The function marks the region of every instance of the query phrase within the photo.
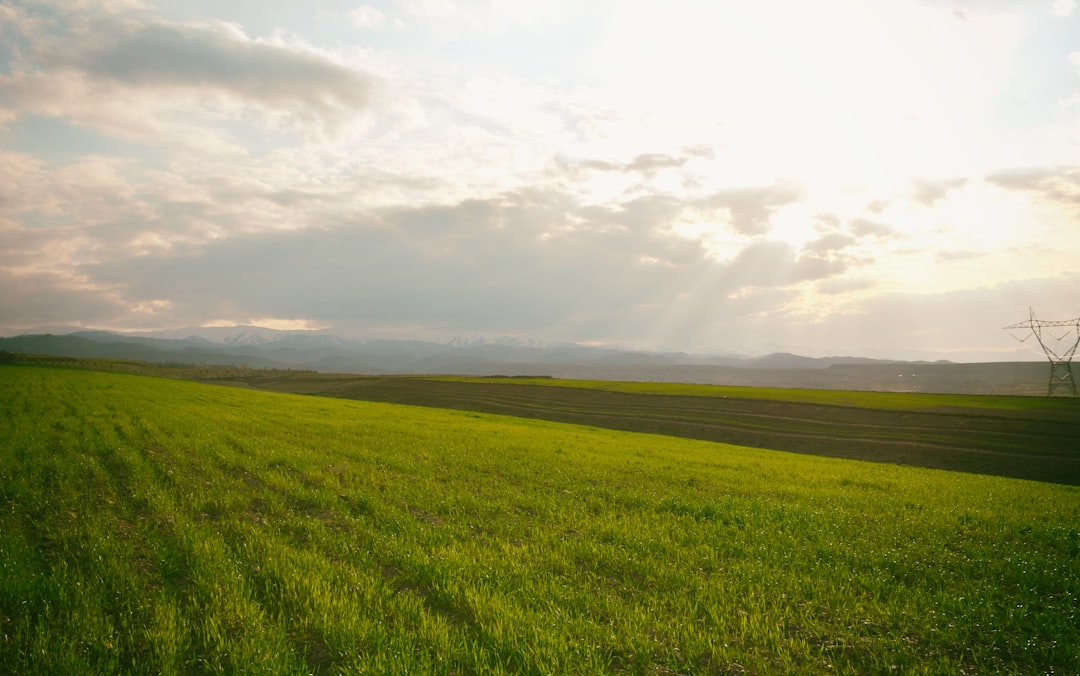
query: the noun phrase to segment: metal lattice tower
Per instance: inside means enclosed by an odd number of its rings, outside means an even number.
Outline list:
[[[1027,329],[1031,332],[1022,338],[1013,337],[1022,343],[1034,335],[1051,366],[1047,396],[1054,396],[1056,392],[1061,391],[1075,397],[1079,395],[1071,367],[1071,361],[1080,345],[1080,318],[1061,321],[1046,321],[1037,319],[1033,310],[1029,308],[1030,320],[1004,327],[1005,330]],[[1055,347],[1051,347],[1044,338],[1044,330],[1055,342]],[[1049,329],[1066,329],[1060,336],[1052,334]]]

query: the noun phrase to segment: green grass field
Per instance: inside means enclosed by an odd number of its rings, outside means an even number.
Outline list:
[[[774,389],[655,383],[569,381],[541,378],[457,378],[410,376],[362,376],[338,374],[254,372],[217,378],[212,381],[274,391],[489,413],[810,454],[984,474],[1080,486],[1080,399],[1069,398],[933,395]]]
[[[0,666],[14,673],[721,673],[1070,673],[1080,661],[1080,489],[1068,486],[819,457],[477,413],[261,392],[149,377],[45,367],[0,366]]]

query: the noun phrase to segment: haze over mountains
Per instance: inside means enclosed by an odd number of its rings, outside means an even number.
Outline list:
[[[636,351],[610,347],[587,346],[570,343],[554,343],[507,337],[485,340],[456,339],[443,343],[415,340],[350,339],[319,331],[282,331],[258,326],[196,327],[166,331],[122,333],[57,326],[43,327],[0,340],[0,349],[17,352],[54,354],[63,356],[138,359],[149,361],[241,365],[256,367],[296,368],[347,373],[425,373],[502,374],[504,368],[511,365],[532,366],[606,365],[614,367],[700,365],[754,368],[825,368],[836,364],[896,363],[855,357],[810,358],[781,352],[760,357]]]
[[[0,339],[0,351],[85,358],[131,359],[157,363],[223,365],[374,375],[395,374],[528,375],[570,378],[682,382],[739,385],[902,391],[1032,394],[1045,394],[1045,363],[966,364],[892,361],[847,356],[812,358],[783,352],[760,356],[639,351],[564,343],[547,343],[508,337],[491,340],[457,340],[441,343],[413,340],[350,339],[319,331],[281,331],[257,326],[201,327],[155,332],[127,333],[83,330],[75,327],[51,326]]]

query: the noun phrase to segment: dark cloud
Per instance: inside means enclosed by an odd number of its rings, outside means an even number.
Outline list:
[[[156,19],[99,15],[72,29],[72,34],[45,41],[36,48],[42,62],[54,68],[77,72],[104,85],[109,83],[137,89],[186,91],[205,98],[224,94],[269,108],[325,120],[371,108],[378,82],[375,77],[346,66],[322,54],[249,38],[230,25],[210,23],[172,23]]]
[[[843,220],[837,214],[823,213],[817,215],[817,219],[822,223],[824,227],[819,226],[818,230],[827,229],[833,230],[838,229],[843,225]]]
[[[966,185],[968,179],[962,178],[938,180],[913,179],[912,198],[921,203],[930,206],[947,196],[949,192]]]
[[[890,200],[877,199],[868,203],[864,210],[867,213],[879,214],[885,211],[890,205]]]
[[[118,287],[134,302],[166,297],[184,306],[208,308],[208,315],[229,309],[247,316],[301,316],[333,321],[424,324],[448,331],[546,330],[557,325],[563,329],[584,318],[604,321],[636,305],[666,301],[686,285],[692,269],[708,264],[699,245],[641,230],[582,227],[570,229],[558,195],[512,194],[494,200],[470,200],[455,205],[388,209],[344,227],[237,237],[211,242],[178,255],[145,256],[82,268],[90,277]],[[682,261],[679,267],[643,264],[646,255],[665,261]]]
[[[671,168],[681,168],[686,162],[688,157],[672,157],[667,155],[652,153],[638,155],[627,166],[627,170],[643,173],[651,173],[659,170]]]
[[[843,261],[797,252],[786,243],[755,241],[727,264],[710,259],[701,243],[665,234],[663,223],[673,206],[663,197],[635,199],[616,208],[579,207],[561,193],[530,190],[449,205],[384,209],[337,227],[231,237],[192,246],[81,267],[81,272],[99,284],[114,288],[132,306],[158,299],[170,300],[179,314],[199,310],[202,316],[300,317],[359,326],[407,325],[451,335],[472,332],[519,332],[538,336],[579,340],[606,339],[620,326],[630,334],[650,330],[647,307],[677,307],[684,302],[713,302],[745,290],[774,288],[829,277],[845,270]],[[685,320],[702,330],[709,314],[691,314]]]
[[[684,206],[682,202],[672,197],[664,195],[648,195],[626,201],[611,209],[606,209],[606,214],[596,219],[598,223],[608,223],[639,231],[653,229],[666,228],[674,218],[680,214]]]
[[[803,247],[804,251],[824,255],[840,251],[857,243],[856,238],[842,233],[835,232],[824,235],[813,241],[808,243]]]
[[[744,287],[780,287],[800,282],[826,278],[843,272],[846,268],[844,262],[814,255],[797,256],[794,247],[786,243],[768,240],[759,240],[748,245],[722,271],[725,289],[732,290]]]
[[[89,287],[70,277],[48,272],[41,273],[17,274],[0,267],[0,287],[5,291],[0,296],[0,323],[9,327],[29,327],[46,324],[64,324],[76,321],[90,324],[120,320],[127,314],[127,307],[99,288]]]
[[[79,267],[77,277],[1,275],[0,284],[15,291],[0,300],[0,315],[8,325],[72,322],[126,325],[201,323],[209,318],[298,317],[374,333],[401,327],[429,336],[513,333],[547,340],[655,341],[658,345],[717,350],[761,350],[764,345],[812,354],[924,357],[949,344],[988,350],[1012,348],[996,334],[1029,306],[1080,294],[1079,277],[998,286],[989,290],[925,296],[890,294],[826,319],[819,308],[798,304],[795,284],[813,280],[819,293],[837,295],[874,287],[872,280],[843,278],[848,261],[841,253],[851,237],[830,232],[802,252],[783,242],[758,239],[725,263],[710,258],[699,243],[663,234],[662,226],[651,227],[671,206],[661,198],[633,200],[617,208],[583,207],[561,192],[533,189],[450,205],[385,209],[336,220],[336,227],[233,236]],[[155,301],[164,301],[162,315],[154,315]]]
[[[700,151],[691,149],[686,156],[675,156],[657,153],[648,153],[640,154],[628,162],[618,162],[594,159],[573,161],[563,159],[558,162],[560,171],[575,175],[582,170],[650,175],[660,170],[681,168],[693,156],[697,155]]]
[[[833,257],[801,256],[794,261],[791,272],[790,283],[819,280],[842,274],[847,270],[847,261]]]
[[[714,147],[707,145],[686,146],[676,155],[660,153],[641,153],[631,160],[621,162],[595,159],[575,160],[560,158],[556,160],[554,174],[566,174],[572,177],[580,175],[584,171],[593,171],[629,174],[637,174],[647,177],[666,169],[680,169],[695,158],[712,159],[714,155]]]
[[[853,235],[860,238],[869,237],[888,238],[896,235],[896,231],[891,226],[868,219],[862,218],[855,218],[849,224],[849,228]]]
[[[721,190],[697,202],[701,206],[713,209],[726,209],[730,215],[731,225],[736,232],[745,235],[763,235],[769,230],[769,220],[774,210],[780,207],[797,201],[801,196],[801,191],[796,185],[778,182],[771,186],[739,188]]]
[[[991,183],[1007,189],[1033,193],[1045,200],[1063,205],[1080,206],[1080,166],[1060,166],[1020,169],[995,173],[988,176],[987,180]]]

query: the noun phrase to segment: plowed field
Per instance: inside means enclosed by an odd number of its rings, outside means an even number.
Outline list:
[[[809,454],[1080,485],[1080,407],[1026,411],[971,407],[940,407],[903,411],[773,400],[646,394],[515,383],[481,382],[454,382],[433,378],[297,374],[293,376],[236,378],[233,383],[269,390],[483,412],[712,441]]]

